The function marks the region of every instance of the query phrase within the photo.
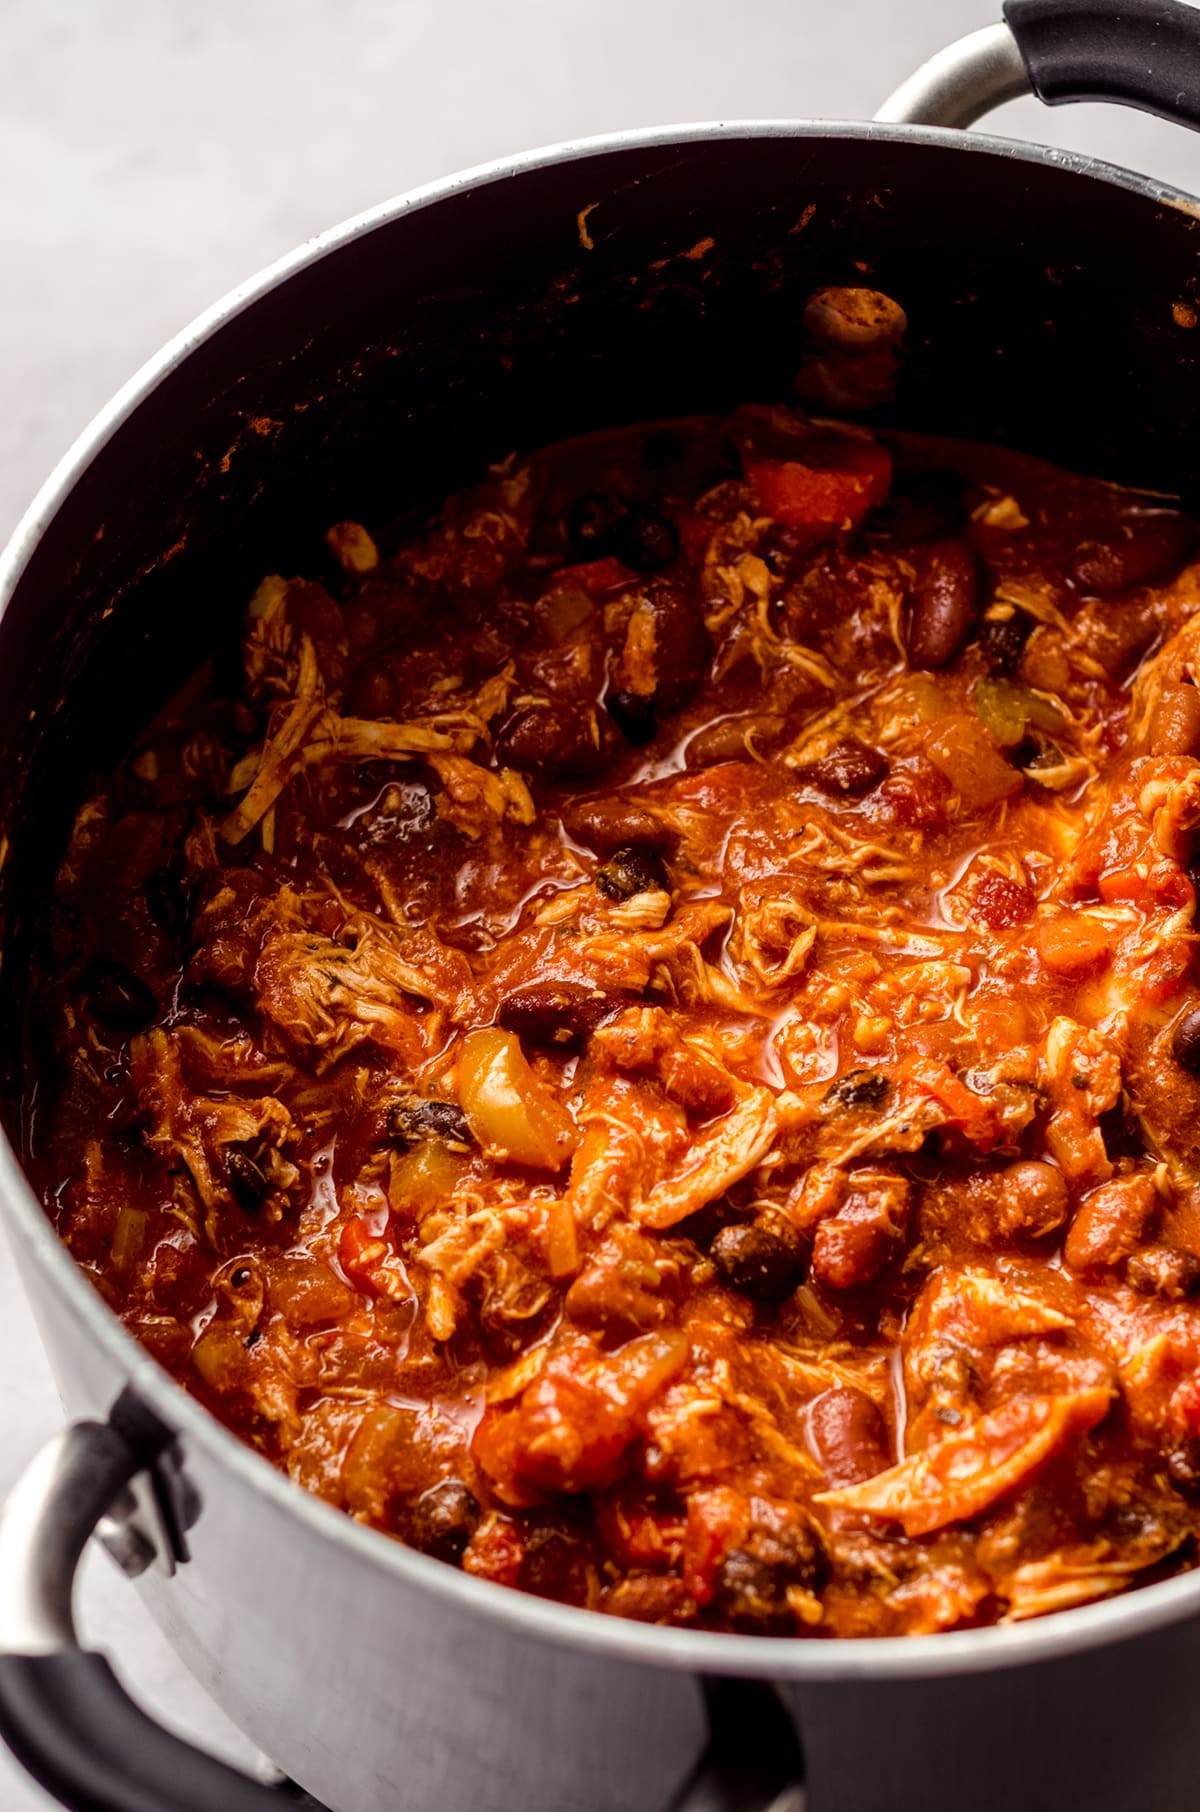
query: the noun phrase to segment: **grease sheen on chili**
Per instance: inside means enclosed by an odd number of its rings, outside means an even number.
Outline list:
[[[1200,1039],[1196,1035],[1194,839],[1200,820],[1200,583],[1190,522],[1162,504],[995,449],[811,422],[779,407],[588,438],[499,469],[415,531],[334,525],[304,577],[267,577],[248,605],[237,684],[226,649],[174,701],[79,811],[34,984],[28,1158],[64,1240],[108,1302],[178,1381],[299,1484],[367,1523],[484,1578],[631,1618],[814,1638],[943,1630],[1075,1606],[1193,1563],[1200,1518]]]

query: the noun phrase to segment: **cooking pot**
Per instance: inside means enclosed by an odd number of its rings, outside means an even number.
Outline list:
[[[0,1189],[13,1243],[72,1422],[16,1486],[0,1530],[0,1730],[20,1760],[65,1805],[97,1812],[281,1812],[294,1789],[249,1780],[154,1725],[128,1699],[103,1658],[79,1647],[71,1619],[71,1577],[93,1532],[139,1584],[168,1637],[213,1696],[296,1783],[336,1812],[636,1812],[800,1806],[811,1812],[947,1812],[1192,1803],[1200,1760],[1200,1571],[1038,1622],[919,1638],[836,1641],[761,1639],[636,1625],[541,1601],[473,1579],[366,1529],[294,1487],[207,1415],[134,1343],[60,1246],[17,1159],[24,981],[72,814],[87,786],[235,621],[262,571],[303,569],[320,526],[350,515],[373,522],[462,485],[498,456],[593,428],[789,395],[804,299],[816,285],[867,282],[899,299],[910,321],[908,356],[890,417],[909,427],[1004,442],[1100,475],[1200,500],[1200,202],[1089,159],[956,131],[999,102],[1031,89],[1047,101],[1108,97],[1200,125],[1200,12],[1173,0],[1007,0],[1007,22],[963,40],[919,72],[871,124],[757,123],[648,130],[539,152],[427,187],[330,231],[232,294],[171,343],[104,411],[42,489],[0,568],[0,1070],[10,1143],[0,1151]]]

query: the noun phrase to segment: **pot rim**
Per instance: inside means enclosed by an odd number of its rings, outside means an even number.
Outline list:
[[[357,1562],[529,1637],[589,1650],[599,1656],[683,1670],[816,1683],[932,1677],[981,1672],[1040,1661],[1131,1638],[1200,1613],[1200,1569],[1108,1600],[1021,1623],[923,1636],[829,1640],[731,1635],[639,1624],[542,1600],[462,1573],[361,1524],[293,1483],[189,1396],[130,1334],[85,1277],[54,1230],[9,1141],[0,1130],[0,1204],[11,1230],[50,1288],[98,1341],[106,1356],[168,1426],[310,1527],[312,1535],[348,1547]],[[1018,163],[1047,165],[1100,180],[1197,217],[1200,200],[1138,173],[1084,155],[984,134],[921,126],[817,120],[769,120],[691,123],[593,136],[487,162],[391,198],[313,237],[228,292],[170,340],[136,372],[84,429],[38,491],[0,557],[1,619],[41,538],[66,497],[115,433],[165,377],[189,359],[222,326],[312,264],[395,219],[475,187],[497,183],[550,166],[618,152],[733,139],[810,138],[927,143],[951,151],[997,155]]]

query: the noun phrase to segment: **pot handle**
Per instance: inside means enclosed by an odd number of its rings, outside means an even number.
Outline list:
[[[773,1687],[754,1679],[705,1677],[702,1682],[709,1727],[709,1742],[696,1767],[669,1807],[667,1812],[804,1812],[804,1759],[796,1729]]]
[[[1049,106],[1080,100],[1107,101],[1127,105],[1200,130],[1200,9],[1194,0],[1003,0],[1004,23],[969,34],[933,57],[891,95],[875,116],[878,121],[962,128],[1005,102],[1030,92]]]
[[[70,1425],[34,1458],[11,1492],[0,1519],[0,1736],[26,1771],[62,1806],[81,1812],[279,1812],[288,1796],[248,1777],[169,1732],[144,1713],[127,1694],[104,1656],[79,1645],[72,1614],[73,1583],[86,1543],[106,1517],[125,1527],[127,1560],[138,1537],[128,1520],[135,1507],[128,1487],[148,1467],[144,1453],[112,1424],[86,1421]]]

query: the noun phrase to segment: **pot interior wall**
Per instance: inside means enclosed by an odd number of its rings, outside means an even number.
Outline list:
[[[160,383],[90,464],[41,537],[0,626],[0,836],[9,840],[0,880],[0,1010],[4,1095],[10,1115],[18,1070],[21,991],[47,888],[80,797],[194,665],[215,647],[233,653],[243,604],[262,572],[321,572],[323,528],[345,515],[383,524],[479,474],[489,460],[595,426],[791,397],[804,299],[820,283],[869,283],[897,297],[910,318],[907,358],[889,418],[913,427],[999,440],[1093,472],[1194,498],[1200,488],[1200,451],[1190,430],[1200,402],[1200,332],[1188,329],[1200,224],[1190,213],[1059,165],[915,137],[881,138],[835,128],[781,135],[748,135],[609,151],[491,181],[406,212],[312,263],[228,322]]]

